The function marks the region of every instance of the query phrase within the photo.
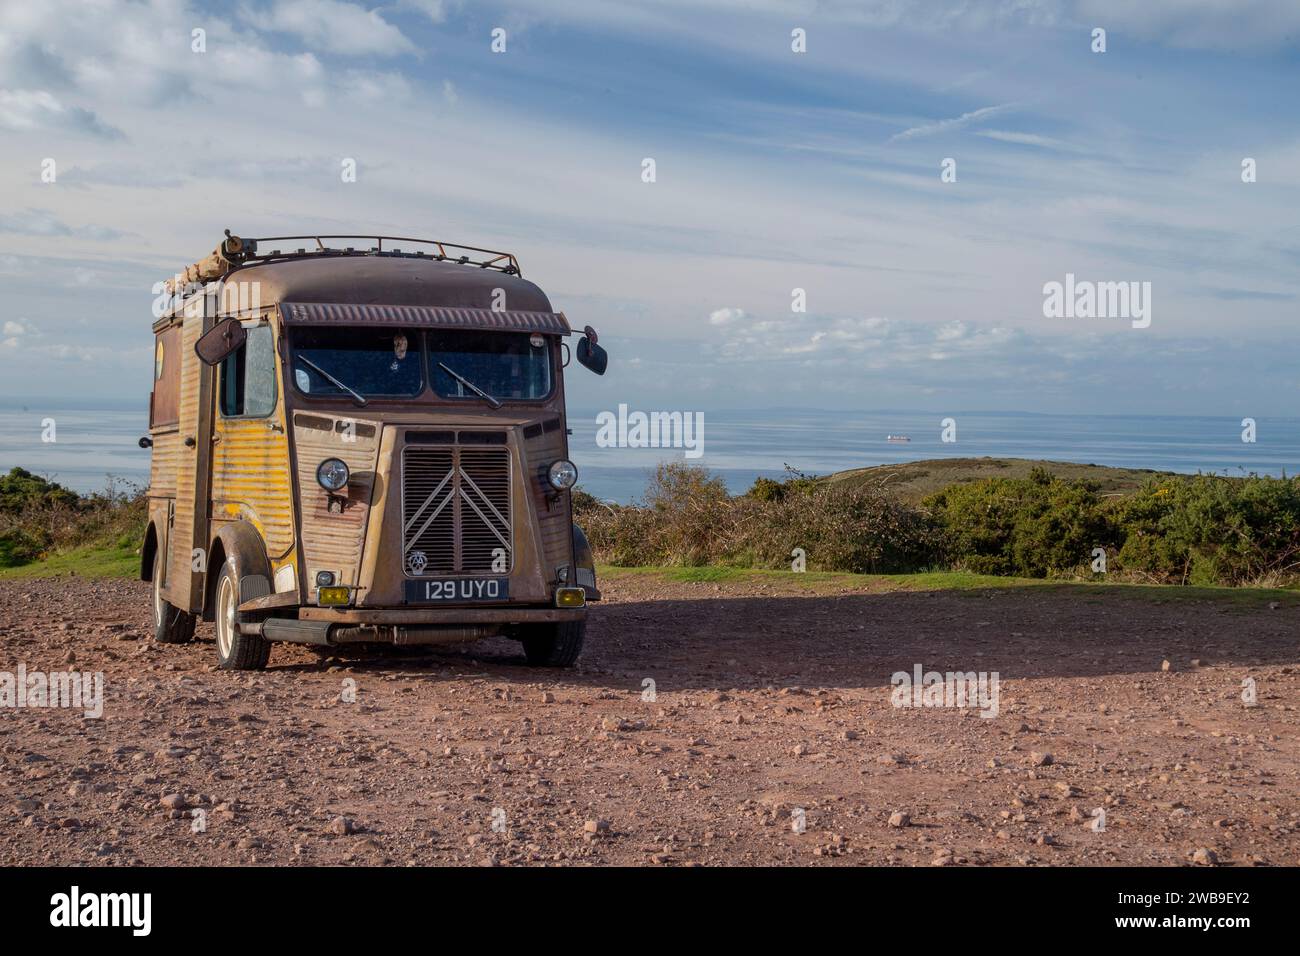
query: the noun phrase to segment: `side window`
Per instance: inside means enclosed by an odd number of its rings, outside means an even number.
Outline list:
[[[273,334],[269,323],[248,328],[246,343],[222,362],[220,380],[220,408],[224,417],[266,417],[274,411],[277,394]]]
[[[175,425],[179,419],[181,345],[181,326],[175,325],[163,331],[156,337],[154,371],[154,385],[151,397],[150,416],[150,427]]]

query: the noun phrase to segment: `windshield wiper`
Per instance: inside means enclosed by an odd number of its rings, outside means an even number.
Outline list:
[[[457,381],[488,402],[493,409],[497,409],[501,407],[502,403],[459,373],[455,371],[442,362],[438,362],[438,366],[445,371]]]
[[[369,404],[365,397],[327,372],[319,366],[302,355],[297,355],[296,359],[317,372],[335,386],[349,393],[361,408]]]

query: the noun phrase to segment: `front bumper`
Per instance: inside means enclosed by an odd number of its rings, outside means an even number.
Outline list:
[[[585,619],[586,608],[567,609],[542,606],[507,605],[495,607],[420,608],[298,608],[298,617],[273,617],[239,623],[241,633],[258,635],[270,641],[327,646],[363,643],[399,644],[448,644],[465,642],[512,632],[514,627],[561,622],[579,622]]]
[[[548,606],[503,605],[495,607],[414,607],[388,609],[347,607],[337,608],[305,606],[298,609],[298,619],[330,622],[340,624],[413,625],[512,624],[576,621],[585,620],[587,608],[559,608]]]

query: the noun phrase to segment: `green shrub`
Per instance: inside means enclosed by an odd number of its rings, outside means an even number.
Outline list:
[[[783,483],[761,478],[746,496],[729,497],[724,482],[700,466],[677,462],[660,465],[651,478],[643,506],[609,506],[588,497],[575,500],[575,513],[600,561],[624,565],[685,565],[723,564],[747,567],[790,568],[794,548],[803,548],[809,569],[861,572],[904,572],[935,564],[942,536],[921,511],[891,500],[873,490],[822,483],[797,473]]]
[[[1113,530],[1095,486],[1087,481],[1058,479],[1042,468],[1035,468],[1026,479],[993,478],[948,487],[926,498],[923,502],[947,531],[954,559],[965,568],[977,573],[1040,577],[1070,573],[1089,561],[1093,549],[1112,542]]]
[[[733,554],[750,556],[752,563],[771,568],[790,567],[794,548],[803,549],[808,569],[862,573],[904,573],[930,566],[942,559],[943,534],[925,514],[917,509],[891,499],[873,489],[824,483],[800,488],[788,488],[783,497],[773,501],[738,501],[741,520],[731,550]]]
[[[1300,480],[1253,476],[1242,478],[1201,475],[1150,481],[1118,507],[1117,513],[1124,540],[1116,564],[1121,569],[1145,574],[1155,579],[1177,583],[1241,585],[1266,579],[1287,580],[1300,573]]]
[[[15,567],[37,560],[48,546],[48,542],[41,539],[26,530],[14,528],[0,534],[0,568]]]
[[[787,477],[780,481],[765,477],[758,477],[746,493],[747,497],[762,501],[783,501],[788,494],[804,493],[813,489],[818,485],[818,478],[799,472],[786,463],[785,468]]]
[[[15,467],[7,474],[0,477],[0,512],[16,514],[28,509],[63,506],[67,507],[76,506],[80,500],[75,492],[35,475],[21,468]]]

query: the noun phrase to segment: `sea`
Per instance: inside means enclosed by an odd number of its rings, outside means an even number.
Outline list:
[[[598,410],[570,410],[570,456],[579,469],[579,486],[603,500],[627,504],[641,498],[649,476],[660,461],[689,461],[722,476],[733,493],[743,492],[759,476],[781,478],[789,467],[805,474],[823,475],[841,470],[924,459],[986,456],[1042,459],[1190,473],[1289,475],[1300,473],[1300,418],[1255,418],[1253,441],[1243,441],[1243,419],[1226,417],[1125,415],[1068,415],[989,411],[944,414],[912,410],[722,410],[704,413],[702,455],[688,458],[686,448],[603,447],[598,441]],[[0,399],[0,472],[18,466],[84,493],[106,490],[111,480],[118,487],[147,484],[150,452],[137,446],[139,437],[147,434],[147,410],[133,406],[36,405]],[[888,442],[889,435],[910,437],[908,442]]]

